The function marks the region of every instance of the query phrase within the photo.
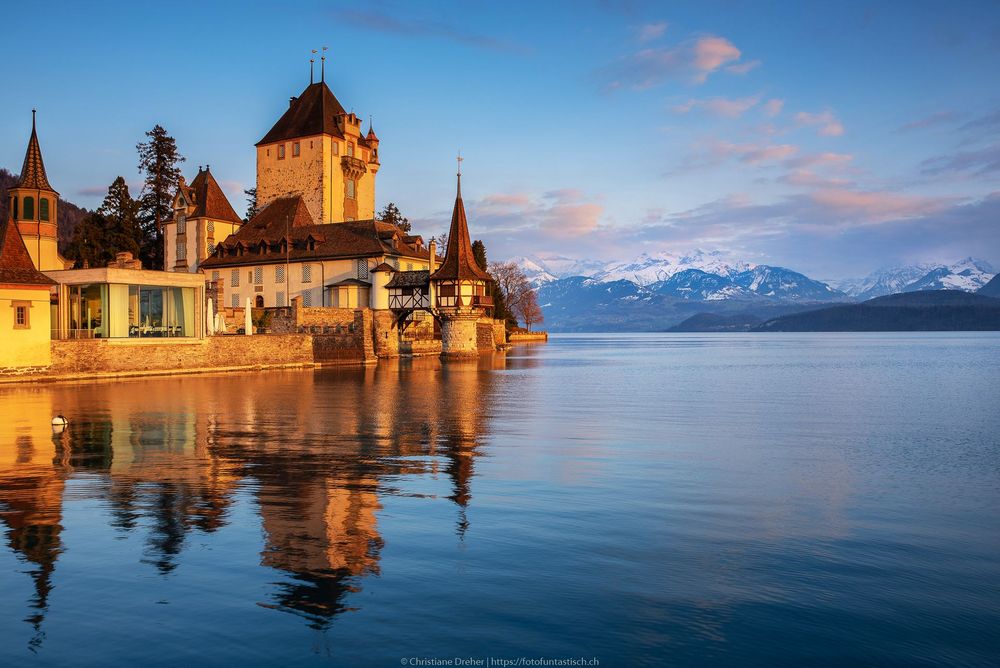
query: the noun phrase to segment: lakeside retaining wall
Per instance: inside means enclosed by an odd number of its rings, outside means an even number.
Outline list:
[[[535,342],[547,342],[548,338],[548,332],[512,332],[509,336],[509,342],[512,343]]]

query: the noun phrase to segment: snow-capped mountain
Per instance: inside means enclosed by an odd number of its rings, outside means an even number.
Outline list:
[[[908,292],[927,290],[953,289],[973,292],[987,284],[996,273],[993,268],[988,262],[969,257],[949,266],[943,266],[935,268],[919,279],[905,286],[901,291]]]
[[[834,282],[835,287],[860,301],[900,292],[907,286],[921,278],[931,271],[940,267],[939,264],[919,264],[883,267],[861,279],[850,279]]]
[[[781,267],[759,265],[736,275],[732,279],[734,284],[762,297],[787,300],[804,301],[809,300],[822,301],[847,297],[843,292],[834,289],[825,283],[811,279],[800,273]]]
[[[713,301],[751,296],[750,291],[743,287],[736,285],[730,278],[696,269],[687,269],[676,273],[666,280],[657,282],[647,286],[649,290],[658,294],[687,299]]]
[[[652,254],[644,253],[631,262],[621,263],[610,263],[601,270],[590,276],[596,280],[604,281],[619,280],[628,280],[640,285],[648,285],[666,280],[680,272],[693,269],[728,278],[751,268],[755,265],[733,259],[721,250],[708,252],[697,249],[681,256],[668,252],[661,252]]]

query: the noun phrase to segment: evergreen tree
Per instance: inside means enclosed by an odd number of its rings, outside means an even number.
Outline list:
[[[118,176],[109,188],[106,196],[101,206],[97,209],[97,213],[104,217],[107,224],[104,238],[106,250],[111,253],[112,259],[116,253],[128,251],[132,253],[134,257],[139,257],[140,252],[141,234],[138,218],[139,212],[139,203],[131,197],[129,189],[123,176]]]
[[[473,255],[480,269],[488,272],[488,265],[486,251],[484,243],[480,240],[475,240],[472,245],[472,249]]]
[[[142,235],[140,256],[145,266],[152,269],[162,269],[164,252],[162,226],[172,215],[171,207],[174,191],[181,175],[178,165],[185,160],[178,152],[175,140],[159,125],[155,125],[153,129],[145,134],[147,141],[138,143],[136,147],[139,157],[138,171],[144,174],[144,188],[139,200],[140,210],[139,222]]]
[[[411,225],[406,217],[403,216],[398,208],[393,202],[389,202],[376,216],[378,220],[395,225],[405,232],[411,232]]]
[[[66,258],[75,261],[74,268],[88,267],[103,267],[114,258],[114,254],[108,252],[107,236],[108,222],[100,213],[92,212],[87,214],[75,228],[65,253]]]
[[[127,251],[138,257],[142,238],[137,219],[139,203],[131,198],[125,179],[119,175],[108,189],[108,193],[100,207],[94,212],[88,213],[74,229],[73,234],[66,249],[65,256],[69,259],[75,260],[75,267],[82,267],[85,262],[91,267],[102,267],[114,259],[118,252]]]
[[[498,282],[494,279],[489,285],[488,289],[493,302],[493,315],[494,319],[509,321],[512,319],[506,304],[505,296],[500,289]],[[478,266],[483,270],[488,272],[490,271],[485,245],[481,240],[475,240],[472,245],[472,251]]]
[[[243,190],[247,197],[247,208],[245,222],[247,222],[255,217],[259,213],[257,202],[257,188],[255,187]]]

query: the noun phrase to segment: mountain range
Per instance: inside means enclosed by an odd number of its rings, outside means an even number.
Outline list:
[[[835,302],[857,302],[894,293],[949,289],[972,292],[986,285],[995,273],[987,262],[970,257],[953,264],[919,264],[883,268],[864,278],[824,282],[787,268],[743,261],[721,251],[698,250],[682,254],[664,252],[643,254],[631,261],[604,262],[556,256],[529,256],[514,259],[538,291],[539,300],[545,314],[547,328],[553,331],[638,331],[661,330],[673,327],[694,315],[711,313],[722,328],[740,321],[748,325]]]

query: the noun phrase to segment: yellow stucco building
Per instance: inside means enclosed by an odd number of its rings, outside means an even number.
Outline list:
[[[325,83],[321,81],[309,85],[299,96],[291,98],[288,109],[271,129],[257,144],[257,202],[259,210],[281,197],[301,195],[314,222],[318,224],[346,221],[371,219],[375,217],[375,180],[379,167],[379,141],[370,125],[367,134],[362,134],[361,121],[356,114],[347,112]]]
[[[14,221],[10,219],[0,222],[0,334],[0,373],[22,372],[47,367],[51,364],[50,337],[51,320],[50,290],[56,283],[36,269]]]

